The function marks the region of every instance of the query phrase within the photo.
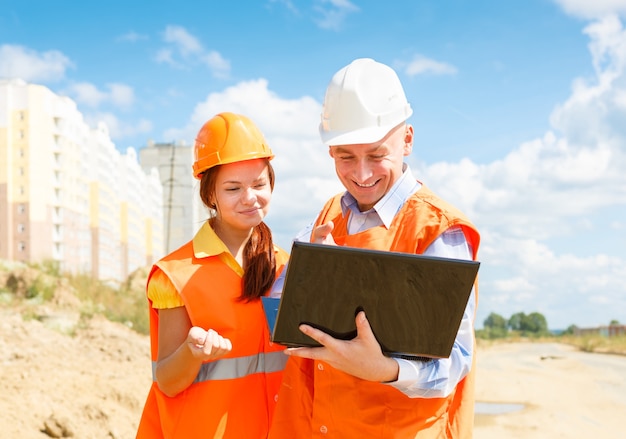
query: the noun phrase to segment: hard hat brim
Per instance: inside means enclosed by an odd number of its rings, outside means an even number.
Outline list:
[[[354,130],[346,132],[342,131],[324,131],[321,123],[319,129],[321,139],[325,146],[331,146],[347,145],[360,144],[371,144],[379,141],[385,137],[390,131],[406,120],[405,120],[388,125],[363,128],[358,130]]]

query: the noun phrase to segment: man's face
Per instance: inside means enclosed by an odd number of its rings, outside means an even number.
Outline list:
[[[369,144],[361,144],[330,146],[329,151],[330,155],[334,160],[337,175],[346,189],[357,200],[360,211],[366,211],[372,208],[390,189],[402,174],[403,158],[411,153],[413,138],[413,126],[403,123],[390,131],[384,138],[377,142]]]

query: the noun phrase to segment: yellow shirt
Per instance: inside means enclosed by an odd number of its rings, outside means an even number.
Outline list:
[[[193,238],[193,246],[195,258],[204,258],[212,256],[217,256],[234,271],[243,277],[244,270],[235,259],[221,239],[220,239],[207,221],[203,225]],[[174,308],[184,306],[182,298],[170,280],[163,271],[157,268],[153,274],[147,287],[147,293],[148,297],[152,302],[152,307],[156,309]]]

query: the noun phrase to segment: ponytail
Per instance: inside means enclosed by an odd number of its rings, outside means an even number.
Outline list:
[[[245,269],[243,279],[243,290],[239,300],[246,301],[251,301],[264,295],[272,286],[275,280],[276,263],[271,231],[265,223],[262,222],[254,228],[253,232],[244,249],[244,253]]]

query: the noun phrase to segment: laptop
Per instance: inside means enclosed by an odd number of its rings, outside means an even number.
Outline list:
[[[292,246],[281,299],[262,297],[273,342],[290,347],[319,346],[317,342],[301,332],[297,327],[303,322],[339,339],[348,340],[356,336],[355,315],[363,309],[384,353],[435,358],[449,358],[479,267],[479,262],[402,253],[295,241]]]

